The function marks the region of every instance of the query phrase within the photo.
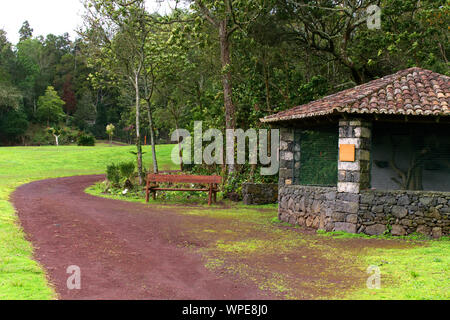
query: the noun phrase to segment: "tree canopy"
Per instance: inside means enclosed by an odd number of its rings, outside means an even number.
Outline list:
[[[259,118],[413,66],[417,66],[449,75],[448,53],[449,49],[449,3],[444,0],[318,0],[304,1],[270,0],[192,0],[184,2],[165,15],[150,11],[144,0],[85,0],[84,22],[77,39],[71,40],[67,34],[34,37],[32,25],[25,21],[20,31],[20,41],[16,44],[9,43],[5,32],[0,29],[0,115],[25,118],[29,123],[45,126],[50,122],[65,120],[65,124],[102,138],[108,137],[105,129],[108,124],[114,124],[116,139],[136,143],[138,150],[145,141],[167,142],[171,132],[177,128],[193,129],[194,121],[203,120],[204,125],[224,130],[228,128],[263,128]],[[368,20],[376,17],[381,24],[371,29]],[[57,105],[58,112],[49,114],[49,105]],[[377,17],[370,9],[375,5],[380,8]],[[51,94],[47,90],[50,85],[54,88]]]

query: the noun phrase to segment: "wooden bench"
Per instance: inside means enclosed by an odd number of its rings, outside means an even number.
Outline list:
[[[208,176],[186,175],[153,174],[148,174],[147,178],[146,195],[146,202],[150,202],[149,201],[150,192],[153,196],[153,200],[157,199],[156,198],[156,191],[198,191],[209,192],[209,200],[208,204],[211,205],[214,199],[214,204],[217,200],[218,184],[222,184],[222,178],[219,176]],[[161,188],[158,186],[151,186],[152,182],[157,183],[185,183],[196,184],[209,185],[209,188]]]

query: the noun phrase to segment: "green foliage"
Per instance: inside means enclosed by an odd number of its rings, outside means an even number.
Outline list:
[[[414,65],[449,75],[448,55],[450,51],[448,38],[449,6],[445,1],[388,0],[378,1],[372,0],[356,2],[350,7],[347,0],[327,1],[309,1],[306,7],[295,1],[232,1],[232,12],[220,1],[192,1],[189,10],[178,9],[163,16],[142,12],[144,0],[134,1],[125,6],[123,0],[88,0],[93,16],[87,21],[82,39],[71,42],[67,35],[33,37],[31,25],[24,23],[20,40],[15,49],[7,40],[6,33],[0,30],[0,109],[21,107],[30,122],[50,122],[35,111],[38,97],[42,96],[51,84],[66,103],[65,112],[72,117],[65,123],[94,134],[97,138],[107,138],[105,127],[110,123],[116,127],[114,135],[120,140],[135,143],[135,130],[128,130],[136,121],[134,107],[135,92],[127,71],[140,66],[138,50],[145,56],[139,86],[143,104],[149,96],[149,106],[153,112],[156,140],[167,142],[171,133],[176,127],[191,129],[194,121],[203,120],[204,127],[225,128],[223,72],[232,73],[232,93],[236,126],[240,128],[265,128],[258,120],[262,117],[389,74]],[[206,19],[201,2],[217,21],[228,21],[230,61],[222,61],[217,26]],[[362,19],[368,4],[377,4],[382,8],[381,29],[370,30]],[[146,102],[140,117],[141,136],[150,137]],[[99,21],[109,21],[104,26]],[[106,37],[112,41],[103,41]]]
[[[115,127],[113,124],[109,124],[106,128],[106,132],[111,138],[114,135]]]
[[[81,95],[81,99],[77,102],[77,109],[74,115],[74,124],[81,130],[86,130],[90,127],[90,123],[94,122],[96,118],[96,113],[94,104],[92,98],[92,93],[88,90],[84,90]]]
[[[28,21],[24,21],[19,31],[20,39],[20,41],[23,41],[28,39],[32,37],[33,33],[33,30],[30,25]]]
[[[64,119],[65,115],[62,108],[65,103],[58,95],[53,86],[49,86],[46,91],[44,96],[39,97],[37,105],[38,105],[37,112],[37,116],[39,120],[43,123],[47,123],[48,126],[51,123],[57,123]]]
[[[78,141],[78,146],[95,146],[95,138],[91,135],[85,134],[83,134],[79,136]]]
[[[225,176],[221,166],[195,165],[184,165],[184,171],[190,174],[197,175],[218,175],[223,177],[223,182],[222,191],[226,197],[232,194],[236,194],[239,199],[242,199],[242,184],[246,182],[261,183],[278,183],[278,175],[268,176],[264,176],[260,174],[260,166],[252,166],[248,164],[235,166],[236,171],[231,175]]]
[[[112,194],[121,193],[123,188],[133,189],[133,183],[135,170],[136,166],[134,161],[129,161],[125,162],[120,162],[115,164],[113,163],[107,166],[106,171],[106,175],[108,183],[106,187],[105,191]],[[136,191],[142,191],[141,189]]]
[[[115,164],[111,164],[107,166],[106,172],[106,176],[107,180],[111,182],[113,186],[115,186],[119,185],[120,181],[120,171],[119,167]]]
[[[19,108],[22,97],[20,91],[16,88],[7,83],[1,83],[1,79],[0,81],[0,112],[11,109],[15,109],[16,110]]]
[[[9,142],[13,142],[17,140],[17,138],[24,135],[28,127],[29,123],[27,119],[25,114],[19,110],[10,110],[0,118],[0,141],[3,140]]]
[[[128,179],[130,179],[133,175],[135,171],[136,165],[135,167],[135,162],[131,161],[129,162],[122,162],[118,164],[118,166],[120,173],[121,177]]]

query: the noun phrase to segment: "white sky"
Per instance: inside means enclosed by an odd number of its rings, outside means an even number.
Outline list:
[[[85,9],[79,0],[0,0],[0,29],[6,30],[8,40],[14,44],[18,43],[19,37],[19,30],[25,20],[29,21],[31,27],[34,31],[32,36],[46,35],[50,33],[57,35],[61,35],[68,31],[73,41],[76,36],[75,29],[83,24],[81,16]],[[156,0],[147,0],[149,8],[156,9],[162,13],[167,10],[161,10],[161,4]],[[167,3],[163,6],[167,7]]]

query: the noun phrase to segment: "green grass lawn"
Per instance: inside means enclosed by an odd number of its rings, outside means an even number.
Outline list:
[[[363,250],[351,250],[346,248],[347,242],[358,236],[343,234],[303,234],[276,221],[276,206],[248,207],[226,203],[228,208],[212,212],[203,206],[189,207],[179,212],[192,216],[217,218],[221,224],[215,225],[200,222],[185,227],[190,236],[209,244],[199,251],[204,255],[206,267],[240,275],[254,281],[263,289],[268,288],[282,293],[287,298],[298,298],[291,286],[296,280],[299,271],[294,266],[302,267],[302,255],[313,254],[334,266],[335,270],[343,273],[364,272],[368,265],[378,265],[382,271],[381,290],[368,290],[362,281],[347,292],[328,290],[324,297],[331,298],[366,299],[449,299],[450,285],[450,243],[448,238],[438,241],[413,238],[401,240],[403,248],[380,249],[373,245]],[[18,219],[8,197],[18,186],[35,180],[66,176],[104,173],[106,165],[112,162],[135,159],[128,151],[135,151],[134,147],[110,147],[106,143],[93,147],[34,147],[0,148],[0,299],[54,299],[56,295],[48,283],[42,269],[32,258],[32,247],[26,240],[18,224]],[[175,169],[170,160],[172,146],[158,146],[159,163],[162,169]],[[279,254],[286,262],[278,264],[279,270],[267,270],[263,261],[269,254]],[[149,168],[151,155],[150,147],[145,147],[144,163]],[[256,267],[246,263],[246,259],[262,259]],[[328,286],[317,278],[310,286]],[[93,187],[88,192],[100,195],[100,189]],[[305,253],[298,254],[299,247],[305,248]],[[257,233],[264,236],[254,237],[254,231],[264,231]],[[163,205],[163,200],[152,205]],[[347,262],[352,267],[345,271]],[[389,239],[385,241],[400,242],[398,240]],[[133,201],[144,202],[142,198]],[[362,237],[361,242],[369,237]]]
[[[59,147],[24,147],[0,148],[0,299],[50,299],[55,298],[55,293],[48,285],[43,270],[32,258],[32,246],[26,241],[22,231],[18,224],[18,220],[12,205],[9,201],[10,194],[19,186],[35,180],[68,176],[94,174],[103,174],[108,163],[136,159],[129,151],[135,151],[135,146],[111,147],[107,144],[101,143],[94,147],[63,146]],[[160,168],[167,169],[173,168],[170,158],[172,148],[171,144],[157,147]],[[151,147],[144,147],[144,165],[148,168],[151,162]]]

